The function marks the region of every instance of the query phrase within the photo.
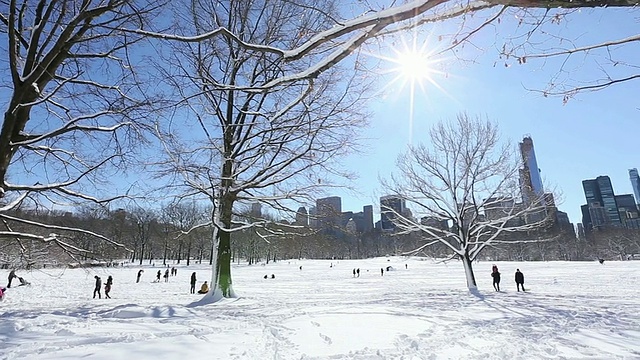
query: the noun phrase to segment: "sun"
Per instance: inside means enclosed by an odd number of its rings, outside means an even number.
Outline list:
[[[410,45],[404,37],[399,47],[395,46],[391,48],[393,56],[382,58],[392,64],[389,72],[393,73],[395,76],[391,83],[401,82],[401,88],[409,87],[410,91],[414,92],[416,85],[420,87],[421,91],[427,92],[427,85],[434,86],[440,90],[443,90],[436,80],[445,75],[439,68],[441,64],[442,60],[435,47],[430,47],[429,41],[425,40],[418,44],[417,37],[412,37]]]
[[[433,68],[434,64],[433,61],[429,58],[428,54],[410,50],[411,51],[398,52],[394,61],[393,61],[396,65],[395,71],[406,80],[417,82],[427,81],[435,84],[433,77],[437,71]]]
[[[440,69],[444,67],[446,59],[443,55],[444,50],[432,41],[431,36],[422,37],[415,32],[411,34],[404,34],[386,48],[383,55],[372,55],[386,65],[380,75],[391,75],[391,79],[380,89],[379,93],[388,93],[405,94],[408,89],[409,133],[410,142],[413,135],[414,109],[416,104],[416,98],[421,102],[429,102],[429,93],[434,90],[444,93],[449,96],[439,82],[448,77],[446,73]]]

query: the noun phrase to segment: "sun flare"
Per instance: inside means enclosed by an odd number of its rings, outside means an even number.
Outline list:
[[[433,83],[433,76],[435,71],[433,68],[433,61],[430,60],[427,54],[414,51],[399,52],[395,61],[397,67],[397,71],[405,80],[416,81],[421,81],[426,80]]]
[[[410,36],[406,34],[390,44],[385,55],[371,55],[381,60],[383,64],[387,63],[380,75],[388,74],[393,77],[378,91],[385,97],[389,94],[396,94],[401,97],[406,96],[409,102],[408,106],[409,116],[408,120],[410,143],[413,136],[414,111],[417,103],[421,106],[431,101],[430,93],[435,90],[449,96],[439,82],[448,77],[443,70],[446,61],[442,47],[432,41],[431,36],[425,38],[414,33]]]

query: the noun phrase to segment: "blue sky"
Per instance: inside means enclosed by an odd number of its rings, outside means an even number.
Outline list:
[[[496,28],[483,31],[473,38],[474,44],[485,51],[468,51],[470,47],[461,51],[462,57],[476,60],[474,65],[450,58],[439,65],[447,65],[448,76],[434,76],[439,86],[427,85],[425,92],[417,91],[415,102],[413,123],[410,127],[409,90],[394,83],[372,101],[371,108],[374,114],[369,127],[363,130],[363,137],[372,139],[364,143],[366,154],[355,154],[345,159],[345,166],[360,175],[352,185],[361,191],[356,194],[343,190],[326,194],[342,196],[344,210],[360,211],[363,205],[372,204],[377,205],[381,194],[378,177],[387,177],[395,168],[395,160],[409,142],[416,143],[426,138],[428,129],[436,122],[453,118],[460,112],[487,117],[499,124],[504,139],[517,142],[526,134],[533,138],[538,162],[545,184],[555,189],[560,195],[560,209],[568,213],[572,222],[581,222],[580,207],[585,201],[581,185],[582,180],[604,175],[611,177],[616,194],[632,193],[628,175],[628,168],[640,167],[640,159],[637,155],[640,130],[638,96],[640,88],[640,80],[617,85],[597,92],[579,94],[566,104],[558,97],[546,98],[525,88],[543,89],[557,72],[561,59],[543,60],[530,60],[522,66],[511,60],[507,68],[494,49],[502,44],[503,36],[516,33],[516,19],[514,13],[506,15]],[[573,40],[577,46],[632,36],[638,25],[633,9],[587,9],[578,11],[566,19],[543,30]],[[573,79],[593,79],[601,75],[594,60],[603,61],[593,53],[587,57],[580,55],[574,56],[570,68]],[[428,33],[432,32],[434,37],[420,36],[434,42],[437,34],[455,32],[456,21],[435,24],[435,28],[421,28]],[[624,47],[620,58],[632,61],[640,58],[640,53],[633,45]],[[621,66],[613,69],[621,75],[626,68]],[[554,45],[544,36],[547,41],[544,45]],[[390,80],[395,74],[388,74]]]
[[[488,117],[498,123],[504,139],[518,143],[526,133],[533,138],[538,163],[545,185],[554,189],[561,195],[560,209],[568,213],[571,221],[576,223],[581,221],[580,207],[585,201],[581,180],[609,174],[616,194],[632,193],[628,172],[629,168],[640,167],[640,159],[637,155],[640,126],[637,98],[640,88],[640,81],[623,83],[598,92],[581,93],[564,105],[559,97],[546,98],[528,88],[542,89],[557,72],[560,59],[551,61],[531,60],[522,66],[510,60],[511,67],[505,67],[495,50],[479,55],[477,64],[468,65],[455,61],[448,69],[449,77],[435,78],[443,90],[428,85],[425,93],[418,92],[415,100],[413,132],[410,136],[408,89],[391,88],[373,103],[374,116],[364,136],[373,139],[366,142],[367,155],[354,155],[347,160],[347,166],[361,176],[352,185],[361,190],[358,195],[346,191],[334,193],[342,197],[343,210],[359,211],[366,204],[377,204],[377,199],[381,194],[377,176],[387,177],[395,168],[395,160],[409,142],[418,142],[426,138],[429,127],[437,121],[453,118],[460,112]],[[623,30],[636,28],[624,24],[636,24],[632,12],[609,10],[587,10],[573,15],[557,29],[565,36],[576,40],[578,45],[628,36]],[[572,79],[600,77],[597,66],[591,60],[603,61],[595,57],[573,56],[576,63]],[[640,54],[631,47],[626,47],[622,58],[631,61]],[[491,29],[481,43],[495,34]]]

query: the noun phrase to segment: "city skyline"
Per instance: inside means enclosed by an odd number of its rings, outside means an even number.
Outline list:
[[[611,176],[608,174],[600,174],[591,178],[607,177],[609,180],[612,188],[624,189],[622,190],[615,191],[616,196],[631,194],[635,200],[636,204],[640,204],[640,202],[634,191],[630,174],[635,168],[629,168],[626,170],[630,176],[626,178],[626,182],[622,181],[620,173],[618,176]],[[571,208],[566,205],[566,201],[562,202],[557,206],[559,210],[567,213],[570,222],[575,225],[582,222],[582,210],[581,206],[584,204],[585,200],[584,190],[581,184],[583,181],[589,179],[582,179],[576,186],[581,194],[581,203],[575,208]],[[341,197],[342,203],[349,204],[342,209],[344,211],[353,211],[351,207],[354,202],[349,197],[345,198]],[[374,208],[374,214],[377,214],[381,220],[382,216],[379,206]],[[370,203],[379,203],[380,199],[386,196],[390,196],[388,194],[378,195],[378,201],[373,201]],[[620,184],[615,184],[610,178],[616,178]],[[526,134],[523,138],[532,140],[530,135]],[[625,173],[625,169],[620,171]],[[535,154],[533,154],[533,158],[535,159]],[[638,184],[640,188],[640,180]]]

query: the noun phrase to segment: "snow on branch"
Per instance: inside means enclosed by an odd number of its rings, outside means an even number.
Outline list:
[[[45,229],[66,231],[85,234],[103,241],[115,247],[125,249],[131,251],[126,246],[94,232],[75,227],[71,227],[47,224],[35,221],[28,220],[21,218],[9,215],[5,213],[0,213],[0,218],[2,219],[9,220],[28,225],[34,226]],[[48,236],[41,236],[33,234],[10,231],[0,232],[0,236],[39,239],[43,241],[53,241],[58,239],[61,236],[56,234],[51,234]]]

